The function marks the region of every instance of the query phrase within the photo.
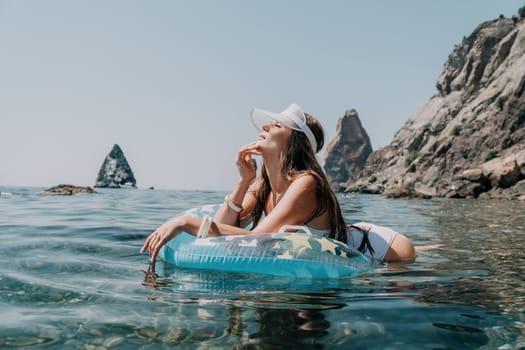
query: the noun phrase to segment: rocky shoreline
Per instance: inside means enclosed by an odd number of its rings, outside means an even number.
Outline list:
[[[437,93],[404,124],[389,145],[371,153],[362,167],[356,170],[354,162],[343,165],[354,170],[347,178],[334,184],[335,189],[348,192],[375,193],[395,198],[426,198],[434,196],[452,198],[500,198],[525,200],[525,19],[521,16],[502,18],[482,23],[452,51],[436,84]],[[325,167],[329,177],[336,178],[333,168]],[[329,159],[335,153],[331,151],[325,158]]]

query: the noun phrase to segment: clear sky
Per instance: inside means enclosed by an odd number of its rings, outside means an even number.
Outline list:
[[[121,146],[135,174],[138,187],[182,189],[229,190],[237,179],[234,157],[238,148],[256,138],[257,132],[249,122],[248,112],[253,107],[279,111],[294,102],[323,122],[327,144],[334,136],[337,122],[347,109],[356,109],[375,149],[387,145],[406,120],[436,92],[435,84],[449,53],[482,22],[500,16],[511,17],[525,4],[524,0],[351,0],[329,1],[291,0],[204,0],[170,1],[96,0],[84,1],[32,0],[0,1],[0,185],[53,186],[62,183],[93,186],[101,163],[116,142]]]

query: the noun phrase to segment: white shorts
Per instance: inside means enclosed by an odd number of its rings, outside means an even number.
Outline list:
[[[373,256],[367,249],[364,254],[383,261],[394,239],[399,233],[389,228],[375,225],[370,223],[361,222],[353,224],[353,225],[368,231],[368,237],[371,245],[374,251]],[[363,239],[363,233],[359,230],[350,226],[347,232],[347,245],[357,250]]]

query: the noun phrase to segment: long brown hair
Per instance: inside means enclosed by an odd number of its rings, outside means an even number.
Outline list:
[[[317,148],[314,152],[305,134],[299,131],[293,130],[290,138],[281,157],[281,166],[283,173],[289,180],[303,174],[312,174],[316,180],[317,186],[316,192],[317,202],[317,207],[310,219],[318,216],[328,210],[330,221],[330,237],[345,243],[347,242],[347,237],[346,233],[347,229],[336,194],[331,188],[324,171],[314,155],[324,146],[324,131],[319,121],[309,114],[305,114],[307,124],[316,138]],[[269,179],[263,163],[258,181],[260,182],[256,195],[256,203],[251,215],[255,227],[259,221],[265,209],[266,202],[271,190]]]

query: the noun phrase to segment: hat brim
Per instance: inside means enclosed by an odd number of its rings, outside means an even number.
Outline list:
[[[271,124],[273,120],[274,121],[278,122],[285,126],[295,130],[301,131],[301,129],[294,124],[296,123],[290,122],[289,118],[279,113],[272,112],[260,109],[255,108],[250,111],[250,117],[253,124],[257,130],[261,131],[263,130],[263,126]]]

